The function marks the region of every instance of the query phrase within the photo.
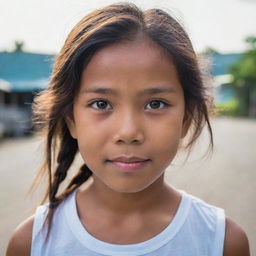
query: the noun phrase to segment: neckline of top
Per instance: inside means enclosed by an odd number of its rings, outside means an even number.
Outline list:
[[[185,191],[179,190],[181,192],[182,196],[179,206],[174,217],[167,227],[157,235],[143,242],[132,244],[123,245],[117,244],[108,243],[100,240],[90,234],[85,228],[79,219],[76,202],[76,196],[77,190],[75,190],[66,200],[64,207],[65,210],[66,220],[72,232],[77,239],[87,248],[95,252],[100,253],[104,255],[123,256],[139,255],[151,252],[161,247],[173,238],[178,232],[184,223],[187,217],[190,207],[191,203],[191,199]]]

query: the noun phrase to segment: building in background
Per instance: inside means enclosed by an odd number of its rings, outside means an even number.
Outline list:
[[[35,95],[46,87],[50,76],[52,63],[54,55],[36,54],[18,51],[16,52],[0,52],[0,135],[13,136],[20,136],[29,133],[32,128],[32,113],[31,104]]]
[[[238,53],[234,54],[224,54],[214,53],[207,55],[207,57],[211,66],[211,72],[214,78],[215,94],[215,100],[216,104],[219,104],[224,103],[230,101],[236,97],[235,92],[231,86],[230,85],[232,82],[233,78],[229,71],[229,67],[235,63],[238,62],[242,55],[242,54]]]

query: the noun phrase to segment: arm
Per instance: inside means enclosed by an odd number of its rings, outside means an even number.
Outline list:
[[[23,256],[30,256],[31,247],[32,233],[33,226],[34,216],[32,216],[19,225],[14,232],[9,241],[8,248],[7,246],[6,256],[18,256],[16,255]]]
[[[249,244],[247,236],[241,227],[240,227],[233,221],[229,218],[226,218],[226,230],[224,246],[224,256],[250,256],[249,248]]]

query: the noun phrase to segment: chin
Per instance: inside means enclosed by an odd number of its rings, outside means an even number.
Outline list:
[[[116,192],[121,193],[127,193],[125,194],[131,193],[129,194],[133,193],[137,193],[142,191],[148,187],[149,186],[151,185],[144,185],[146,184],[141,185],[129,184],[131,185],[126,184],[124,187],[124,185],[116,186],[118,185],[113,185],[111,186],[110,184],[109,188]]]

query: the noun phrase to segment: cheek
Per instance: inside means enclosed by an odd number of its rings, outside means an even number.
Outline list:
[[[171,119],[173,120],[168,121],[163,124],[155,126],[155,133],[152,133],[151,138],[151,142],[150,144],[155,146],[152,147],[156,154],[160,157],[166,158],[170,157],[174,157],[176,153],[179,146],[180,141],[182,132],[182,122],[179,118],[179,120],[175,120]]]
[[[77,125],[77,138],[79,150],[84,160],[84,161],[89,162],[96,160],[99,152],[100,150],[106,142],[109,137],[107,127],[104,125],[96,124],[95,122],[91,122],[87,120],[81,120],[80,118],[80,121]]]
[[[95,113],[93,116],[89,111],[85,110],[81,111],[81,107],[80,106],[80,111],[77,111],[76,120],[76,124],[77,134],[78,140],[82,141],[86,143],[93,144],[94,140],[96,142],[99,140],[103,139],[104,135],[107,131],[106,127],[105,122],[102,122],[99,118],[95,117]]]

